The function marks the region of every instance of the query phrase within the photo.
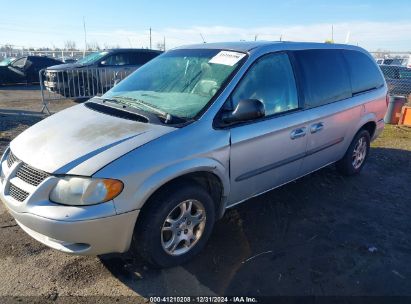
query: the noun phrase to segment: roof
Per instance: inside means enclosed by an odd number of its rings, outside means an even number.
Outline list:
[[[241,52],[250,52],[250,51],[268,47],[268,48],[273,49],[285,50],[290,49],[314,49],[318,48],[335,49],[350,49],[363,50],[362,48],[351,45],[341,44],[320,43],[312,42],[302,42],[280,41],[242,41],[238,42],[228,42],[208,43],[188,45],[182,46],[175,49],[223,49]]]
[[[105,49],[100,51],[113,52],[147,52],[162,53],[162,51],[150,49],[145,49],[127,48],[117,48],[113,49]]]
[[[259,41],[242,41],[238,42],[226,42],[208,43],[188,45],[177,47],[177,49],[226,49],[230,50],[243,52],[247,52],[255,48],[268,45],[279,43],[283,43],[281,42]]]

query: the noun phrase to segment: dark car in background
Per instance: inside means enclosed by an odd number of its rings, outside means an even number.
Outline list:
[[[406,67],[389,65],[379,65],[382,71],[386,80],[388,86],[389,94],[392,96],[403,96],[408,97],[411,93],[411,69]]]
[[[25,56],[15,60],[8,65],[0,66],[0,85],[16,84],[20,84],[39,83],[39,71],[52,65],[61,64],[61,61],[52,58],[41,56]]]
[[[146,49],[109,49],[92,53],[74,63],[64,64],[49,67],[45,72],[44,86],[49,91],[60,94],[66,97],[71,97],[77,100],[83,100],[99,94],[103,94],[114,86],[118,82],[152,59],[163,53],[161,51]]]

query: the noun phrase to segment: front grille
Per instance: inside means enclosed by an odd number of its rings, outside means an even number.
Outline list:
[[[33,186],[37,186],[44,180],[48,177],[49,177],[49,174],[47,173],[34,168],[24,163],[23,163],[21,167],[17,170],[16,176],[27,183],[33,185]]]
[[[51,175],[43,171],[34,168],[23,162],[22,162],[18,168],[15,176],[19,179],[33,186],[38,186],[42,182]],[[9,188],[9,195],[19,202],[23,202],[29,195],[29,192],[26,191],[15,185],[11,181]],[[15,163],[20,161],[10,150],[6,160],[9,168]]]
[[[10,184],[9,191],[9,195],[15,199],[16,200],[22,202],[28,197],[29,193],[17,187],[11,183]]]
[[[55,81],[57,75],[55,74],[57,73],[51,72],[46,72],[46,79],[49,81]]]
[[[11,151],[10,149],[8,156],[7,157],[7,165],[9,168],[17,161],[19,160],[17,158]]]

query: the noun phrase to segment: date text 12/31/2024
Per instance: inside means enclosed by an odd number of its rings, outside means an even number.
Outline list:
[[[192,297],[186,296],[178,297],[169,297],[150,297],[148,301],[155,303],[258,303],[257,298],[253,297],[233,296],[235,297],[213,296],[198,296]]]

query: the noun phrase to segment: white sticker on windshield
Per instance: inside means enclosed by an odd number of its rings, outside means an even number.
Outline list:
[[[247,54],[237,52],[229,51],[220,51],[219,53],[212,58],[209,62],[209,63],[220,64],[231,66],[235,65],[238,62]]]

